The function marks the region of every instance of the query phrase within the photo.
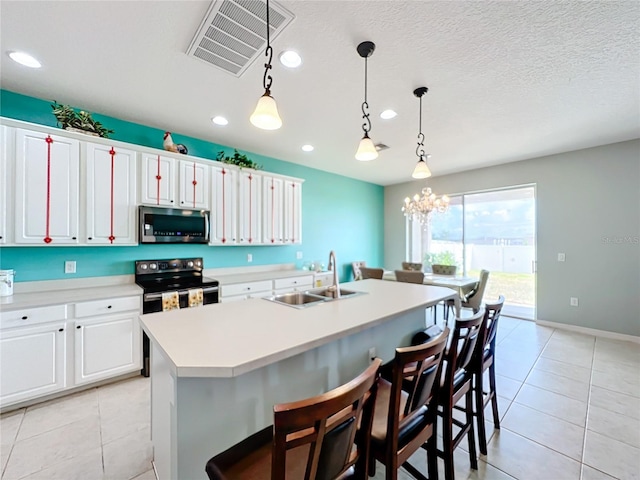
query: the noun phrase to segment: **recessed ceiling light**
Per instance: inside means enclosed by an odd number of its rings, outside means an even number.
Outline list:
[[[386,110],[384,110],[380,115],[381,118],[384,119],[391,119],[397,116],[397,114],[394,110],[388,109]]]
[[[30,55],[26,53],[22,52],[8,52],[11,59],[20,64],[32,68],[41,68],[41,63],[36,59]]]
[[[224,126],[228,124],[228,120],[224,117],[220,116],[216,116],[211,118],[212,122],[217,125]]]
[[[286,67],[292,68],[296,68],[300,66],[302,62],[300,55],[296,52],[292,50],[288,50],[282,52],[279,57],[281,63]]]
[[[306,144],[301,147],[303,151],[308,152],[310,152],[314,150],[314,147],[312,145]]]

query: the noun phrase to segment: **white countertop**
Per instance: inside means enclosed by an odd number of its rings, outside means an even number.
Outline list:
[[[363,292],[367,294],[314,305],[302,310],[261,299],[253,299],[236,302],[214,304],[196,308],[149,314],[140,317],[143,329],[174,365],[177,377],[233,377],[281,360],[379,324],[392,317],[417,309],[429,307],[447,298],[454,298],[457,294],[448,288],[369,279],[340,285],[345,289]]]
[[[7,311],[20,309],[72,303],[133,295],[142,295],[142,289],[135,284],[112,285],[97,285],[80,288],[52,290],[37,291],[22,293],[15,293],[10,296],[0,297],[0,310]]]

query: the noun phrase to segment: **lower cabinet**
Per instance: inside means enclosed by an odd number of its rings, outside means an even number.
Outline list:
[[[66,368],[65,356],[66,352],[66,322],[55,322],[36,326],[16,328],[0,332],[0,366],[1,370],[0,381],[0,405],[3,406],[49,394],[62,390],[66,387],[66,380],[65,376]]]
[[[221,302],[228,302],[244,300],[252,298],[260,298],[272,295],[272,280],[266,280],[264,281],[246,282],[246,283],[227,285],[222,285],[221,290]]]
[[[141,351],[140,328],[138,324],[138,313],[132,314],[102,317],[75,321],[75,383],[79,385],[115,376],[141,368]]]

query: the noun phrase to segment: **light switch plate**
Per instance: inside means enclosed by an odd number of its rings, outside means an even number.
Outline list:
[[[65,273],[67,274],[76,273],[76,261],[65,261]]]
[[[247,254],[247,262],[250,263],[251,263],[253,259],[252,254]]]
[[[558,262],[565,262],[565,253],[558,253],[557,260],[558,258]]]
[[[297,253],[296,251],[296,259],[301,260],[303,257],[303,253],[302,251],[298,251]]]
[[[570,300],[570,305],[576,307],[578,306],[578,298],[576,297],[571,297]]]

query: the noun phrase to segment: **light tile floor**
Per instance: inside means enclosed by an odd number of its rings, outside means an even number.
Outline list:
[[[480,456],[478,471],[471,470],[464,440],[455,453],[456,479],[609,480],[613,478],[628,480],[640,478],[640,345],[539,326],[531,322],[502,317],[498,333],[497,376],[501,430],[495,430],[487,420],[487,433],[490,437],[487,456]],[[2,480],[31,479],[91,480],[96,479],[129,480],[153,480],[149,419],[149,378],[137,377],[2,415],[0,419],[0,444]],[[411,460],[418,468],[425,469],[425,452],[418,452]],[[384,467],[379,465],[374,479],[384,479]],[[405,480],[412,478],[401,470],[398,478]]]

